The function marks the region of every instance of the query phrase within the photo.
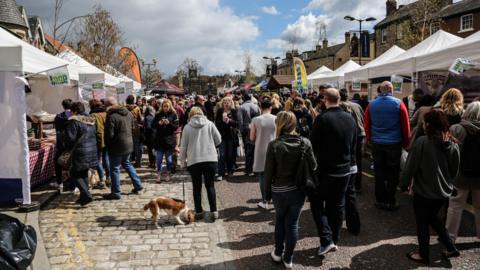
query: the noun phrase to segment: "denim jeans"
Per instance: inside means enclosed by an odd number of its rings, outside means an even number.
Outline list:
[[[167,172],[170,172],[172,167],[173,150],[161,150],[161,149],[156,151],[156,157],[157,171],[161,174],[163,169],[162,166],[163,158],[165,155],[166,162]]]
[[[394,145],[386,145],[372,144],[372,150],[374,162],[375,186],[375,197],[377,202],[386,204],[395,205],[396,203],[395,195],[397,186],[399,181],[400,167],[400,160],[402,151],[402,147],[400,144]]]
[[[275,247],[274,254],[280,257],[283,252],[284,261],[290,263],[293,259],[293,252],[298,239],[298,224],[302,208],[304,204],[306,195],[300,190],[293,190],[295,191],[283,192],[272,192],[272,198],[275,209]]]
[[[197,213],[203,213],[201,194],[202,196],[202,177],[207,192],[207,196],[211,212],[217,211],[216,200],[216,193],[214,183],[214,181],[217,163],[215,162],[202,162],[191,165],[187,168],[192,178],[193,192],[195,211]]]
[[[142,184],[140,179],[130,161],[130,154],[120,155],[116,155],[110,154],[109,159],[110,157],[110,174],[112,183],[111,184],[111,193],[118,197],[121,197],[120,182],[120,165],[124,168],[128,174],[131,180],[135,190],[138,190],[142,188]]]
[[[359,174],[352,174],[350,177],[345,196],[345,215],[347,230],[352,233],[357,235],[360,231],[360,220],[359,213],[357,207],[355,187],[357,176]]]
[[[447,251],[452,252],[456,249],[447,231],[444,221],[440,219],[438,214],[448,201],[448,199],[429,199],[416,194],[413,195],[413,204],[417,227],[417,235],[419,246],[419,255],[424,259],[429,260],[429,243],[430,239],[429,226],[431,226],[436,232],[441,243],[446,247]]]
[[[251,173],[253,169],[254,157],[255,145],[254,143],[250,141],[249,136],[250,130],[246,130],[242,132],[242,139],[244,147],[245,153],[245,173]]]
[[[110,177],[110,165],[108,153],[106,148],[102,148],[104,149],[98,149],[98,162],[97,169],[99,177],[101,181],[105,181],[104,176]]]
[[[335,177],[325,176],[321,177],[318,193],[311,196],[309,198],[312,214],[314,218],[320,238],[321,246],[326,246],[332,243],[337,244],[339,239],[339,236],[343,220],[345,209],[345,195],[349,181],[350,175],[343,177]]]
[[[142,156],[143,152],[143,146],[141,141],[140,136],[133,136],[133,141],[134,151],[131,155],[130,160],[135,162],[136,165],[140,165],[141,163]]]
[[[219,148],[219,155],[220,153],[218,168],[218,173],[220,176],[224,176],[226,171],[228,173],[233,173],[235,157],[236,153],[234,145],[234,141],[231,139],[223,140],[223,138]]]
[[[264,174],[265,173],[261,172],[259,174],[258,172],[259,184],[259,185],[261,193],[262,201],[265,202],[265,189],[264,178]]]

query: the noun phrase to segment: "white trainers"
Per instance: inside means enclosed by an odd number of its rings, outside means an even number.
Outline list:
[[[269,208],[268,202],[264,202],[262,201],[258,203],[257,206],[261,208],[266,209],[268,210]]]
[[[223,179],[223,177],[222,176],[218,176],[216,179],[216,181],[222,181]]]
[[[51,185],[49,186],[57,189],[61,187],[60,186],[59,184],[55,182],[52,182],[48,185]]]
[[[288,263],[282,260],[285,267],[285,268],[290,269],[294,268],[293,267],[293,262]]]
[[[331,251],[337,251],[338,247],[333,243],[329,244],[328,246],[324,247],[320,246],[319,250],[318,251],[318,255],[321,256],[325,255],[326,254]]]
[[[279,256],[275,255],[274,249],[271,253],[271,257],[273,261],[278,263],[282,261],[282,258]]]

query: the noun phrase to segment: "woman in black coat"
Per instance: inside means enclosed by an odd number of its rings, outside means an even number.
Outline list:
[[[90,168],[95,168],[98,164],[97,144],[95,120],[94,118],[85,114],[85,108],[82,102],[76,102],[72,104],[71,110],[74,115],[70,117],[66,127],[65,138],[66,145],[68,150],[72,151],[72,161],[70,171],[70,175],[75,184],[80,189],[80,197],[76,202],[83,206],[89,203],[93,200],[88,188],[88,172]]]
[[[158,174],[157,183],[161,182],[162,166],[163,157],[165,156],[167,168],[166,176],[165,181],[170,181],[170,172],[172,167],[173,161],[173,151],[179,149],[175,149],[176,145],[176,137],[175,132],[179,125],[179,121],[172,104],[170,100],[166,99],[162,104],[161,109],[155,116],[153,122],[153,129],[155,130],[155,134],[153,144],[154,149],[157,151],[157,158],[156,156]]]
[[[228,97],[222,98],[222,108],[218,109],[215,120],[215,124],[221,135],[222,142],[221,143],[219,149],[220,154],[218,168],[218,176],[217,180],[221,181],[226,171],[229,175],[233,175],[234,165],[236,154],[236,148],[239,144],[237,131],[238,125],[238,115],[232,98]]]

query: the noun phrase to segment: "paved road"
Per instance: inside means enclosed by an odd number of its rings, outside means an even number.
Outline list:
[[[65,194],[58,197],[40,212],[40,230],[44,239],[52,269],[226,269],[282,269],[283,267],[272,263],[269,255],[273,245],[273,210],[267,211],[257,208],[256,204],[260,195],[257,180],[239,175],[217,184],[217,196],[219,203],[220,219],[213,223],[203,221],[184,226],[175,226],[164,217],[160,218],[161,229],[157,229],[150,224],[149,216],[141,207],[152,197],[161,195],[182,198],[182,179],[186,180],[187,203],[192,206],[192,192],[188,174],[184,171],[176,175],[171,183],[154,184],[155,175],[151,169],[140,169],[139,172],[147,190],[142,196],[128,194],[132,187],[126,175],[122,173],[122,190],[126,193],[120,201],[102,201],[101,196],[106,190],[94,192],[96,201],[84,208],[74,205],[75,196]],[[406,253],[416,247],[413,213],[409,196],[400,196],[402,207],[398,212],[384,212],[372,207],[372,179],[364,177],[365,187],[358,200],[362,221],[362,233],[356,237],[343,230],[339,251],[329,254],[323,261],[317,256],[318,240],[307,202],[302,215],[300,225],[300,240],[294,256],[295,269],[411,269],[419,267],[405,258]],[[467,214],[458,246],[462,251],[462,257],[447,262],[440,259],[441,248],[432,236],[434,268],[480,269],[480,243],[473,238],[473,218]]]
[[[341,233],[341,238],[338,251],[327,255],[323,260],[316,255],[319,243],[309,208],[306,202],[300,221],[300,239],[294,255],[295,269],[413,269],[420,266],[406,259],[405,254],[416,248],[415,224],[411,202],[411,197],[403,195],[399,196],[402,207],[397,212],[387,212],[376,209],[373,205],[373,179],[369,176],[364,176],[364,192],[358,197],[362,226],[360,236],[353,236],[344,229]],[[238,269],[283,269],[270,260],[269,254],[273,247],[273,226],[274,214],[273,210],[267,211],[256,207],[260,194],[256,178],[249,178],[238,176],[222,182],[217,185],[218,195],[224,208],[221,212],[230,241],[218,244],[223,248],[233,250],[235,258],[234,263]],[[453,259],[449,262],[441,260],[440,254],[442,248],[432,235],[431,245],[432,268],[480,269],[480,242],[474,238],[474,228],[465,224],[473,225],[472,215],[466,213],[461,230],[463,234],[458,240],[458,247],[462,253],[462,257]]]

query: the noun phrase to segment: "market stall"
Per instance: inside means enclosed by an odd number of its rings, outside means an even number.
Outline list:
[[[335,71],[322,74],[320,74],[316,76],[309,80],[314,87],[318,87],[318,86],[323,84],[327,84],[331,85],[335,87],[342,88],[344,87],[344,74],[353,71],[361,67],[357,63],[351,60],[349,60],[337,69]]]
[[[334,71],[325,66],[322,66],[307,76],[307,80],[312,80],[316,77],[321,74],[326,74]]]

